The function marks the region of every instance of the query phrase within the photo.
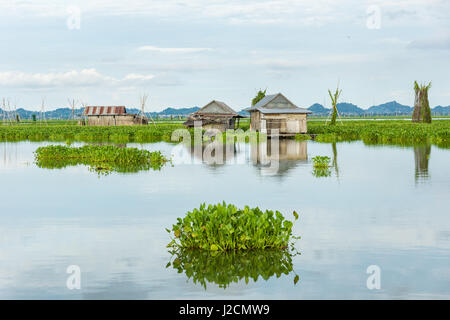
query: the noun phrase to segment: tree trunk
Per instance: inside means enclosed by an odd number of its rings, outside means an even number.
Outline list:
[[[431,123],[431,112],[428,99],[428,89],[430,88],[430,84],[426,86],[419,86],[415,81],[415,96],[414,109],[412,117],[412,122],[420,122]]]
[[[333,104],[333,110],[330,124],[333,125],[335,125],[337,116],[337,108],[335,104]]]

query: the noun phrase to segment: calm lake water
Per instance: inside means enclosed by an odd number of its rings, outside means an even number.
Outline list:
[[[33,150],[50,142],[0,143],[0,299],[96,299],[113,298],[136,299],[322,299],[379,299],[450,298],[450,149],[441,149],[434,146],[401,147],[393,146],[367,146],[360,142],[330,144],[289,141],[280,144],[280,162],[278,167],[262,166],[258,153],[248,145],[236,145],[224,165],[213,165],[191,160],[191,155],[184,147],[163,143],[127,145],[173,154],[174,165],[165,167],[160,171],[145,171],[127,174],[114,173],[100,177],[83,166],[60,169],[40,169],[33,162]],[[290,220],[294,209],[301,215],[293,231],[302,237],[295,245],[300,254],[292,257],[292,273],[247,281],[243,279],[223,287],[206,279],[206,288],[172,267],[165,267],[172,258],[165,245],[171,240],[165,229],[190,210],[204,202],[216,203],[224,200],[240,207],[247,205],[282,211]],[[207,257],[208,264],[197,269],[219,275],[226,266],[238,265],[245,259]],[[314,177],[311,158],[318,155],[328,155],[335,164],[329,177]],[[81,290],[70,290],[66,287],[67,269],[71,264],[81,267]],[[367,268],[375,264],[381,269],[381,289],[369,290],[366,285]],[[249,257],[252,267],[265,260],[264,256]],[[278,258],[268,257],[275,265]],[[293,284],[297,274],[300,280]]]

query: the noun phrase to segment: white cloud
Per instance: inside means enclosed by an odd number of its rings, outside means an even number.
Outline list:
[[[117,85],[128,85],[134,83],[140,83],[154,79],[154,75],[144,75],[132,73],[126,75],[122,78],[116,78],[104,75],[93,69],[84,69],[80,71],[74,70],[66,72],[54,73],[29,73],[18,71],[14,71],[0,72],[0,85],[4,86],[26,88],[45,88],[71,86],[78,87],[86,87],[102,85],[112,86]]]
[[[290,69],[312,67],[317,67],[330,65],[343,64],[350,64],[374,60],[374,56],[366,54],[346,54],[344,55],[333,55],[321,56],[317,55],[313,57],[309,56],[305,57],[281,58],[268,58],[256,60],[255,59],[254,64],[261,65],[273,69]]]
[[[126,81],[143,81],[150,80],[154,78],[154,75],[144,75],[132,73],[127,75],[126,75],[123,80]]]
[[[327,0],[216,0],[154,0],[150,1],[140,0],[121,1],[117,0],[78,0],[75,4],[80,10],[82,16],[109,16],[134,15],[147,16],[157,19],[180,21],[185,20],[195,21],[214,20],[214,23],[224,22],[234,24],[272,24],[321,25],[333,22],[337,23],[352,22],[363,25],[367,17],[366,10],[369,5],[376,5],[380,7],[382,14],[382,21],[389,20],[393,23],[414,22],[420,22],[433,23],[436,19],[441,20],[447,19],[450,2],[446,0],[372,0],[368,1],[352,0],[343,0],[339,1]],[[52,0],[12,0],[0,2],[0,15],[6,15],[60,17],[67,17],[67,8],[73,2],[56,2]]]
[[[145,46],[138,47],[138,51],[146,51],[164,53],[172,53],[176,54],[193,53],[209,51],[213,51],[213,49],[211,48],[167,48],[152,46],[147,46],[149,45]]]
[[[429,37],[425,38],[421,38],[413,41],[408,44],[409,49],[410,48],[419,49],[450,49],[450,33],[440,33],[442,34],[430,35]]]

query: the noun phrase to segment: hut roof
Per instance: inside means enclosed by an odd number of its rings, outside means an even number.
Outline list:
[[[213,100],[197,111],[197,112],[193,113],[193,115],[203,115],[232,116],[239,117],[241,116],[237,113],[231,108],[226,104],[223,102],[215,100]]]
[[[123,115],[127,113],[126,110],[125,106],[88,106],[83,110],[83,115],[106,115],[104,116],[113,115]]]
[[[266,96],[253,106],[252,106],[243,110],[248,112],[253,111],[259,111],[262,113],[289,113],[308,114],[313,113],[306,109],[298,107],[289,100],[283,95],[280,93],[276,94],[268,95]],[[268,104],[277,98],[280,98],[284,103],[277,103],[269,107]]]

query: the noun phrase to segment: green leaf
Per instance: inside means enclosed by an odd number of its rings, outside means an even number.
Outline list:
[[[299,277],[297,274],[294,279],[294,285],[297,284],[298,280],[299,282]]]

